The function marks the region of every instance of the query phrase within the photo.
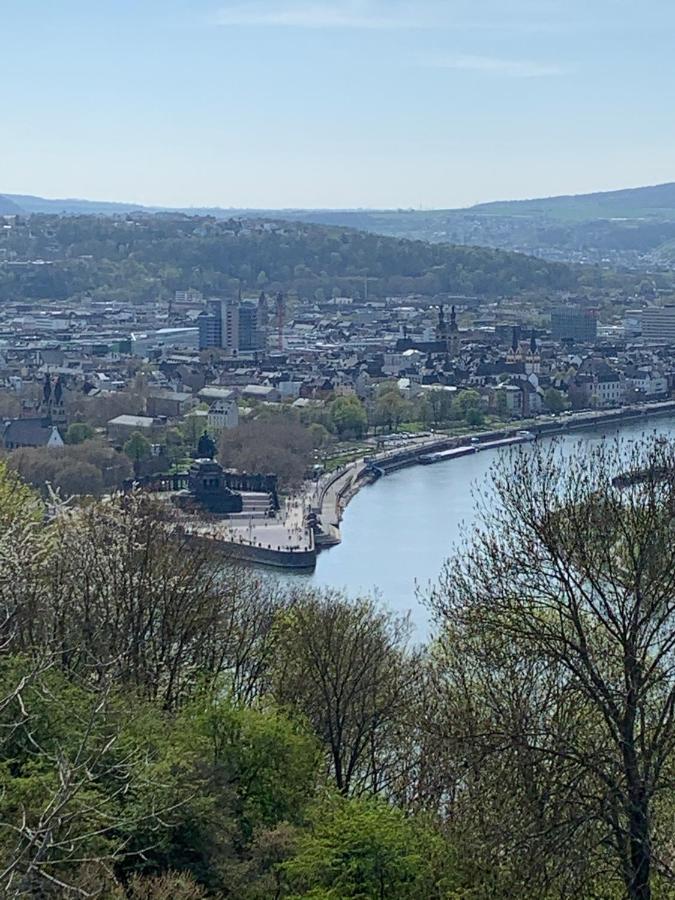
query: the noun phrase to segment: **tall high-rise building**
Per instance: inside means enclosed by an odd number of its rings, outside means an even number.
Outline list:
[[[243,301],[239,307],[239,348],[241,352],[250,352],[260,349],[260,337],[258,325],[258,307],[255,302],[247,301]]]
[[[553,339],[557,341],[568,340],[577,341],[583,343],[589,343],[595,341],[597,337],[597,309],[572,306],[564,306],[551,310],[551,331]]]
[[[258,326],[258,307],[256,301],[241,301],[237,299],[213,299],[208,301],[206,308],[198,317],[199,337],[200,350],[215,348],[223,349],[233,355],[242,352],[250,352],[263,348],[265,344],[264,336]]]
[[[642,337],[647,341],[652,341],[671,345],[675,343],[675,305],[667,305],[663,307],[649,307],[641,310],[641,329]]]
[[[222,347],[222,329],[220,300],[209,300],[206,307],[200,314],[197,319],[197,323],[199,332],[199,350],[218,348]]]
[[[238,300],[229,299],[221,301],[221,317],[222,339],[222,348],[232,354],[236,354],[240,348],[239,336],[240,316],[240,305]]]

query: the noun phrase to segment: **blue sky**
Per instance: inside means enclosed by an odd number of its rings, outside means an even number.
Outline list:
[[[675,180],[675,2],[665,0],[292,0],[0,0],[3,74],[0,152],[0,192],[95,198],[172,205],[215,205],[238,207],[455,207],[492,199],[572,193]]]

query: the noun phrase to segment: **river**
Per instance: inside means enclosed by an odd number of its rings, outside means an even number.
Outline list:
[[[319,555],[316,570],[310,575],[289,575],[284,578],[306,581],[313,585],[343,589],[353,596],[365,593],[376,593],[387,607],[401,613],[410,612],[416,632],[422,637],[427,634],[429,622],[427,610],[417,596],[418,589],[437,579],[444,561],[471,525],[475,516],[473,492],[476,485],[485,484],[491,466],[498,454],[509,451],[492,450],[429,466],[416,466],[396,472],[361,490],[348,506],[341,525],[342,544]],[[637,439],[644,434],[656,433],[675,439],[675,417],[647,419],[615,428],[609,425],[602,433],[596,430],[580,431],[559,439],[569,446],[582,441],[588,444],[601,440],[603,436]]]

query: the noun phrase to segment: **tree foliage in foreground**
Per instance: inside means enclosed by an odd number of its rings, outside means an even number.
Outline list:
[[[78,509],[44,504],[13,472],[0,471],[0,714],[0,889],[9,897],[109,896],[114,897],[225,897],[291,897],[291,875],[285,871],[320,804],[333,802],[323,763],[327,748],[303,709],[274,696],[280,680],[280,647],[290,615],[310,615],[317,599],[310,594],[290,596],[252,572],[222,563],[190,545],[166,520],[166,511],[144,495],[134,494]],[[381,628],[387,620],[373,606],[356,613],[337,595],[331,602],[338,607],[354,653],[368,634],[368,621]],[[356,697],[347,718],[362,721]],[[362,679],[362,697],[367,698],[367,679]]]
[[[130,900],[403,898],[658,900],[674,896],[672,824],[675,751],[675,449],[650,442],[561,454],[560,448],[525,448],[498,463],[478,528],[448,564],[430,599],[436,630],[426,647],[411,648],[408,625],[373,601],[308,589],[288,589],[191,545],[151,498],[136,494],[77,509],[42,500],[5,466],[0,471],[0,892],[5,897],[107,897]]]
[[[675,750],[675,453],[671,445],[651,442],[634,446],[605,444],[564,455],[556,445],[518,453],[495,466],[494,495],[484,504],[482,521],[469,542],[446,568],[430,600],[441,630],[434,652],[437,724],[460,764],[454,803],[467,849],[475,861],[499,861],[502,896],[519,896],[523,885],[564,896],[589,896],[602,885],[614,885],[618,894],[642,900],[672,892],[672,829]]]

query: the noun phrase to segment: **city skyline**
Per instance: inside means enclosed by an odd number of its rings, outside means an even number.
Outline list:
[[[55,7],[41,0],[4,12],[6,65],[15,74],[5,107],[1,192],[130,202],[163,206],[214,206],[248,208],[457,208],[484,201],[588,192],[672,181],[675,177],[670,151],[675,127],[664,113],[664,86],[675,75],[669,40],[675,11],[661,0],[639,10],[625,0],[601,0],[595,3],[517,0],[505,11],[493,0],[475,4],[429,0],[415,4],[393,0],[268,0],[197,2],[150,0],[141,7],[126,0],[106,9],[76,0]]]

